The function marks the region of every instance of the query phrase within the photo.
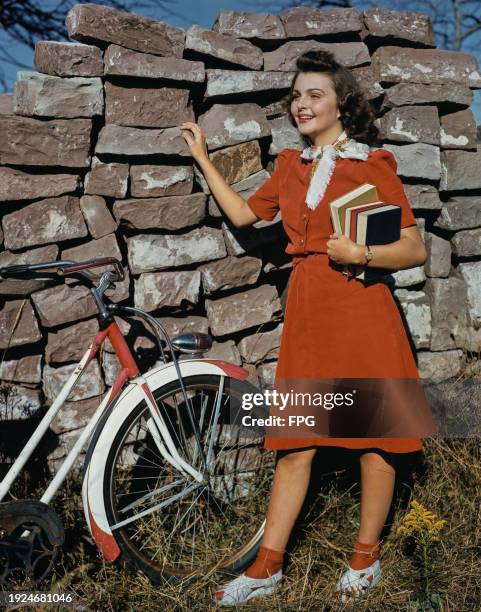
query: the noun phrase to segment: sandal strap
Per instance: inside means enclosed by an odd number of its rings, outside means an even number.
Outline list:
[[[374,551],[370,552],[359,550],[355,548],[354,547],[353,552],[356,553],[366,555],[374,559],[379,557],[379,551]]]
[[[355,570],[348,566],[348,569],[343,573],[336,586],[336,591],[343,591],[353,587],[368,589],[375,585],[380,580],[381,574],[380,562],[377,559],[373,564],[366,568],[361,570]]]
[[[224,585],[217,588],[216,593],[223,592],[222,598],[216,601],[217,604],[224,605],[232,605],[236,603],[241,603],[247,601],[254,592],[259,591],[259,595],[264,593],[265,590],[273,587],[283,578],[283,573],[280,569],[276,574],[264,579],[257,579],[246,576],[244,573]]]

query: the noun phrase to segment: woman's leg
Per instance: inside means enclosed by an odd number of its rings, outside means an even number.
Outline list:
[[[370,566],[379,558],[379,538],[388,515],[392,501],[395,481],[395,470],[380,454],[373,452],[362,453],[360,460],[361,466],[361,506],[360,527],[353,554],[350,560],[349,564],[352,569],[361,570]],[[360,593],[361,589],[354,587],[347,589],[354,594]]]
[[[393,497],[396,471],[380,454],[373,452],[362,453],[360,460],[361,466],[361,508],[360,527],[358,535],[359,541],[368,544],[373,544],[377,543],[389,512]]]
[[[282,455],[277,463],[266,519],[266,525],[262,541],[262,545],[271,549],[284,550],[299,512],[305,499],[309,483],[312,460],[317,448],[291,452]]]
[[[260,550],[253,564],[246,570],[245,575],[255,579],[266,579],[278,572],[282,568],[284,551],[296,519],[299,513],[305,498],[310,478],[311,464],[316,452],[316,448],[297,451],[283,452],[277,462],[266,518],[266,525]],[[221,600],[224,596],[224,590],[218,590],[214,595],[216,599]]]

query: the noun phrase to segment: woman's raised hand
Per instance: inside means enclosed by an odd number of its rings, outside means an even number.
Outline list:
[[[180,126],[183,138],[188,144],[192,157],[198,162],[208,158],[209,160],[205,135],[199,125],[193,122],[183,122]]]

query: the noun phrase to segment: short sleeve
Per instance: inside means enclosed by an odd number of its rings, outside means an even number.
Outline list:
[[[247,200],[247,204],[255,215],[260,219],[269,221],[273,220],[279,210],[279,191],[280,177],[285,169],[285,164],[288,153],[288,149],[284,149],[277,156],[273,173]]]
[[[408,200],[405,193],[403,184],[397,174],[397,162],[392,152],[386,149],[378,149],[370,152],[367,162],[368,172],[368,176],[365,177],[366,181],[375,185],[377,189],[380,200],[389,204],[393,204],[401,206],[401,228],[408,227],[416,224],[416,220]]]

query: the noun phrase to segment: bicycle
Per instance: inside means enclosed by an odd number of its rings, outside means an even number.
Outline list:
[[[64,540],[63,525],[49,505],[81,451],[88,445],[83,466],[82,501],[88,527],[97,547],[107,561],[142,570],[155,585],[165,580],[194,580],[209,573],[234,574],[244,569],[255,558],[263,533],[267,500],[274,472],[273,452],[263,448],[263,431],[248,432],[238,424],[243,393],[255,393],[259,390],[246,380],[248,373],[241,367],[221,360],[202,357],[213,343],[208,335],[193,331],[171,339],[159,320],[137,308],[108,303],[103,293],[125,277],[120,262],[114,258],[98,258],[81,262],[59,261],[0,268],[0,277],[56,279],[72,276],[88,285],[98,310],[99,331],[0,484],[0,584],[5,584],[21,570],[35,581],[41,581],[51,573]],[[1,502],[85,370],[108,337],[121,366],[121,370],[39,500]],[[141,317],[154,335],[162,363],[141,374],[113,315]],[[114,266],[97,277],[89,269],[100,266]],[[177,359],[176,351],[185,354]]]

